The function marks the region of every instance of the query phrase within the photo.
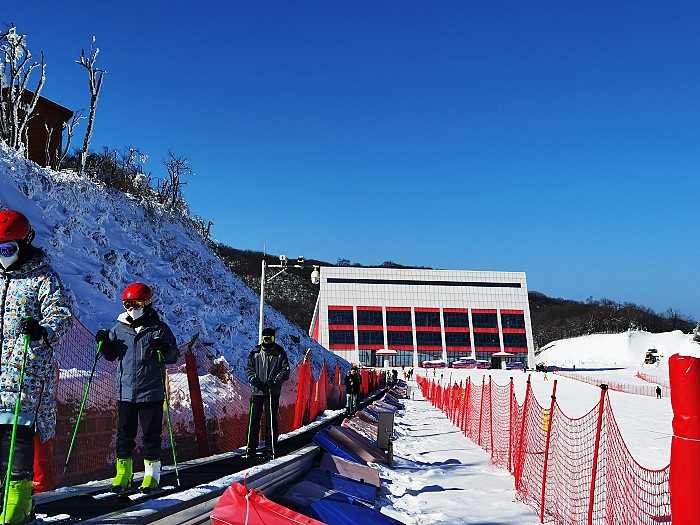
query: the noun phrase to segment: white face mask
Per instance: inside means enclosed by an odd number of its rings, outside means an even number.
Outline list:
[[[145,309],[141,308],[137,308],[139,309],[133,309],[127,310],[127,312],[131,318],[135,320],[139,318],[143,315]]]
[[[9,268],[18,260],[19,256],[19,252],[9,257],[6,257],[0,256],[0,263],[3,267],[3,268],[7,270]]]

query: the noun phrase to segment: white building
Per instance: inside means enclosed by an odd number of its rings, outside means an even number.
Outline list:
[[[372,366],[382,366],[374,352],[387,348],[399,352],[392,358],[392,366],[417,366],[425,360],[442,359],[449,363],[462,356],[489,360],[496,352],[513,354],[507,360],[519,360],[534,368],[534,351],[526,277],[523,272],[496,272],[344,267],[321,267],[320,290],[309,334],[322,345],[351,362]]]

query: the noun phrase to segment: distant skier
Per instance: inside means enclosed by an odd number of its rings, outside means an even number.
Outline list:
[[[661,399],[662,397],[662,391],[660,386],[658,385],[657,384],[656,391],[656,395],[657,399]]]
[[[119,401],[118,410],[116,449],[116,474],[111,486],[119,490],[130,489],[133,479],[133,454],[139,421],[143,432],[144,466],[144,478],[140,486],[140,490],[150,490],[158,487],[160,480],[161,437],[163,420],[164,384],[163,365],[177,362],[178,349],[174,335],[168,325],[162,321],[152,305],[153,293],[148,285],[141,283],[132,283],[125,288],[121,297],[125,311],[118,316],[116,324],[109,330],[97,330],[96,341],[102,344],[102,353],[108,361],[118,360],[120,364],[115,378]]]
[[[22,393],[7,507],[0,519],[9,524],[23,524],[33,512],[32,490],[35,427],[43,443],[55,435],[56,413],[54,392],[55,376],[55,363],[51,346],[70,328],[71,316],[58,278],[51,268],[43,251],[33,246],[34,232],[27,218],[17,211],[1,210],[0,215],[0,272],[3,290],[0,305],[1,318],[0,397],[0,451],[3,468],[1,475],[5,478],[18,391]],[[18,384],[23,361],[25,335],[30,337],[23,384]]]
[[[392,384],[395,385],[397,384],[398,380],[398,371],[397,369],[393,369],[391,372],[392,376]]]
[[[275,331],[271,328],[265,328],[262,332],[262,342],[251,350],[247,361],[246,374],[251,385],[251,391],[248,432],[246,452],[248,456],[254,456],[258,447],[261,417],[264,410],[267,419],[266,448],[265,454],[270,458],[275,458],[278,435],[278,424],[277,420],[280,394],[282,385],[289,377],[290,371],[287,354],[282,347],[275,342]]]
[[[357,401],[360,390],[361,379],[358,370],[357,365],[353,365],[348,371],[344,379],[344,384],[346,388],[346,417],[351,417],[357,412]]]

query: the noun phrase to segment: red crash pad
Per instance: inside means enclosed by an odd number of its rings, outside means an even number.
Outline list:
[[[286,524],[309,525],[324,525],[324,523],[311,518],[287,508],[266,498],[263,494],[256,490],[248,491],[241,483],[235,483],[226,490],[217,503],[211,516],[212,524],[217,525],[269,525]]]

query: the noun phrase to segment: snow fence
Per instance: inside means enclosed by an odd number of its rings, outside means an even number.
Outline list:
[[[669,523],[671,519],[669,480],[669,467],[659,470],[647,469],[636,462],[622,437],[609,402],[607,388],[601,388],[600,402],[581,418],[568,417],[556,401],[556,381],[554,381],[550,407],[541,406],[533,394],[529,378],[524,403],[518,404],[512,383],[500,386],[491,380],[472,384],[470,377],[464,385],[443,386],[418,375],[417,380],[424,397],[441,410],[474,442],[490,453],[493,463],[508,470],[515,477],[515,487],[520,500],[537,510],[541,523],[572,524],[648,524]]]
[[[93,366],[96,348],[94,335],[74,316],[73,326],[54,349],[58,380],[56,387],[57,424],[55,439],[38,447],[35,457],[35,481],[40,480],[38,490],[47,490],[59,486],[106,478],[114,473],[117,404],[115,384],[118,363],[99,358],[70,462],[64,471],[71,433],[78,415],[81,399]],[[245,445],[250,393],[250,387],[236,378],[225,359],[212,357],[204,344],[194,341],[181,347],[178,363],[167,367],[167,380],[178,460],[182,461],[234,450]],[[284,384],[280,399],[279,418],[280,433],[289,432],[309,423],[325,410],[342,408],[346,400],[339,365],[330,371],[324,362],[318,378],[313,377],[310,351]],[[362,370],[362,392],[365,396],[380,385],[380,377],[375,371]],[[164,422],[162,464],[170,464],[173,458]]]
[[[555,371],[554,373],[563,377],[580,381],[596,386],[605,383],[610,390],[632,394],[656,397],[656,390],[657,384],[661,389],[663,397],[670,397],[670,387],[667,379],[665,384],[659,381],[654,381],[652,376],[638,372],[634,377],[642,380],[638,382],[634,382],[632,377],[627,381],[619,376],[608,376],[596,374],[586,374],[575,372]],[[646,380],[646,383],[641,382]]]

